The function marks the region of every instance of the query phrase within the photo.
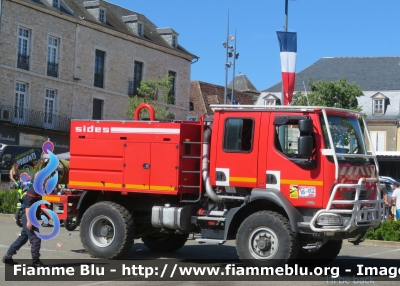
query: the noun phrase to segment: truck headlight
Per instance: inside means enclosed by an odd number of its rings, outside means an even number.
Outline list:
[[[341,215],[330,213],[323,213],[319,215],[317,220],[317,224],[323,226],[343,226],[343,218]]]

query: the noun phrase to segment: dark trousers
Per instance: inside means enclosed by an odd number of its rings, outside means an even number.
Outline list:
[[[20,235],[17,239],[10,247],[7,252],[7,255],[10,256],[16,254],[19,249],[29,240],[31,244],[31,250],[32,258],[35,259],[39,258],[40,256],[41,239],[33,232],[36,231],[40,231],[34,226],[32,226],[32,230],[30,230],[26,228],[27,220],[25,212],[24,212],[21,218],[22,224],[23,225],[22,230]]]

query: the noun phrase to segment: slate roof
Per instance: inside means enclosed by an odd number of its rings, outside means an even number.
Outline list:
[[[250,92],[260,94],[260,91],[258,91],[245,74],[240,74],[236,76],[235,76],[234,80],[235,82],[234,88],[239,91],[246,92]],[[228,85],[229,88],[232,88],[233,81],[231,81]]]
[[[400,92],[388,92],[382,91],[380,92],[388,98],[385,101],[385,112],[383,115],[379,115],[373,114],[373,102],[372,95],[368,94],[357,98],[358,105],[363,107],[362,112],[366,113],[368,121],[373,120],[396,120],[400,118],[400,113],[399,115],[400,107]]]
[[[191,81],[191,88],[190,101],[198,105],[200,100],[204,105],[206,109],[206,114],[210,116],[213,115],[213,112],[209,106],[211,104],[224,104],[224,86],[217,85],[203,82],[199,81]],[[234,91],[234,99],[241,105],[254,105],[253,98],[254,94],[238,91]],[[196,88],[199,93],[195,95],[192,91]],[[228,96],[227,98],[227,104],[231,104]],[[231,89],[227,89],[228,95],[231,91]],[[195,97],[201,97],[199,98],[193,98]],[[195,114],[198,115],[203,115],[201,114]],[[197,108],[195,106],[195,111]]]
[[[58,11],[80,19],[101,25],[105,25],[109,28],[136,37],[147,40],[155,44],[181,52],[190,55],[194,58],[199,58],[192,54],[178,44],[177,48],[172,47],[158,34],[156,26],[142,14],[129,10],[106,1],[100,0],[102,5],[107,9],[106,18],[106,24],[99,23],[85,7],[83,3],[88,0],[61,0],[61,7]],[[144,36],[140,37],[130,30],[127,25],[123,21],[122,16],[134,15],[137,14],[139,20],[144,21]],[[25,0],[25,1],[37,4],[45,7],[49,9],[56,10],[45,0]]]
[[[400,57],[333,57],[331,58],[323,58],[296,74],[295,86],[294,91],[304,91],[303,80],[305,84],[307,91],[311,91],[308,85],[308,78],[312,78],[314,82],[320,80],[333,81],[337,81],[342,78],[346,78],[349,83],[355,82],[364,91],[395,90],[400,90]],[[281,92],[282,86],[280,82],[264,90],[266,92]]]

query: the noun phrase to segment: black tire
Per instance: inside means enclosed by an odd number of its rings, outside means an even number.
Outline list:
[[[24,226],[22,224],[21,218],[22,216],[22,210],[23,210],[22,208],[18,208],[15,213],[15,218],[16,224],[20,227]]]
[[[75,222],[75,223],[70,220],[72,219],[67,219],[64,223],[64,227],[69,231],[73,231],[77,228],[78,224],[78,223]]]
[[[308,264],[312,266],[324,265],[329,263],[333,261],[337,257],[341,250],[342,244],[342,240],[330,240],[323,245],[319,250],[315,251],[310,251],[302,249],[300,250],[297,258],[298,262],[304,264],[304,263]]]
[[[293,232],[287,219],[278,213],[270,211],[261,211],[251,215],[242,222],[237,232],[236,245],[238,255],[242,262],[247,266],[280,266],[297,257],[299,246],[297,235]]]
[[[91,256],[100,258],[113,259],[119,258],[129,251],[132,246],[134,237],[134,221],[132,216],[127,209],[120,205],[115,203],[106,201],[97,203],[91,206],[84,214],[81,221],[80,234],[81,242],[85,249]]]
[[[146,236],[142,238],[144,245],[148,248],[153,251],[162,252],[173,252],[183,247],[188,239],[189,234],[162,233],[164,234],[155,234]]]

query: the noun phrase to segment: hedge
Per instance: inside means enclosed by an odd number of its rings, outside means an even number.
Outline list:
[[[393,241],[400,241],[400,220],[396,220],[398,221],[387,221],[381,222],[380,226],[377,228],[368,230],[366,234],[366,239],[376,240]]]
[[[15,213],[17,206],[18,201],[17,194],[17,190],[13,189],[15,190],[6,191],[4,190],[0,190],[0,213],[12,214]]]

